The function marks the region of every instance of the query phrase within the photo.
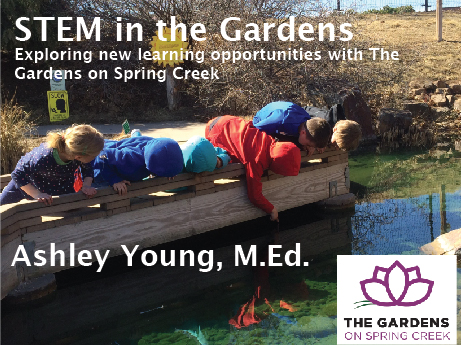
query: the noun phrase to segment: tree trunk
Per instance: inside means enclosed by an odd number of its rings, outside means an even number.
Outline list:
[[[176,87],[177,83],[176,79],[173,76],[173,67],[167,65],[166,70],[167,72],[166,77],[166,81],[167,97],[169,110],[177,110],[179,105],[179,97],[178,92]]]

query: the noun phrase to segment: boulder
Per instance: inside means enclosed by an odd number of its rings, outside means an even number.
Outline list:
[[[450,108],[446,107],[432,107],[432,109],[431,110],[434,116],[437,117],[450,112]]]
[[[449,88],[438,88],[435,90],[435,94],[452,95],[453,93],[451,89]]]
[[[406,110],[410,112],[413,117],[420,115],[428,114],[430,108],[427,103],[423,102],[407,102],[403,103],[403,105],[404,110]]]
[[[423,88],[430,90],[434,90],[438,87],[435,85],[434,85],[432,81],[425,81],[423,85]]]
[[[446,82],[441,80],[439,80],[434,83],[435,84],[437,88],[447,88],[448,86]]]
[[[457,83],[459,84],[455,84],[451,85],[451,88],[454,94],[461,94],[461,83]]]
[[[442,107],[447,105],[447,100],[445,95],[441,94],[433,94],[431,97],[431,101],[433,101],[434,105],[437,107]]]
[[[364,99],[360,90],[356,89],[350,89],[348,90],[341,90],[339,93],[345,113],[347,119],[355,121],[361,125],[362,131],[362,137],[366,138],[374,135],[372,124],[372,117],[371,110]]]
[[[458,99],[454,101],[453,105],[453,109],[461,111],[461,99]]]
[[[425,93],[425,89],[423,88],[419,88],[417,89],[412,89],[410,93],[410,95],[414,97],[415,96],[420,95],[424,93]]]
[[[410,88],[415,89],[422,88],[424,84],[423,82],[414,80],[412,81],[410,81],[409,86]]]
[[[402,129],[404,130],[408,130],[412,122],[412,113],[407,110],[401,110],[389,108],[383,108],[379,111],[378,126],[378,130],[380,134],[382,134],[394,128]]]

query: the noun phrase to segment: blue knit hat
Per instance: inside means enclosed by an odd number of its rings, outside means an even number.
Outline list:
[[[215,170],[217,162],[217,156],[227,156],[226,152],[217,152],[211,143],[205,138],[198,136],[193,136],[185,144],[181,145],[183,156],[185,170],[188,172],[198,173],[205,172],[211,172]],[[223,165],[227,164],[228,160],[223,159]]]
[[[183,161],[182,152],[177,142],[168,138],[156,138],[158,139],[153,139],[144,147],[144,156],[147,169],[156,176],[168,177],[172,177],[182,172],[183,166]]]

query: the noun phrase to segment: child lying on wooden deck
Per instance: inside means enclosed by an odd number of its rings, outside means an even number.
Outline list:
[[[232,116],[223,116],[211,120],[206,127],[205,134],[207,139],[214,145],[222,148],[227,151],[233,163],[239,162],[245,165],[249,200],[256,206],[271,215],[271,220],[278,220],[278,210],[262,195],[262,185],[261,178],[265,169],[271,169],[274,173],[286,176],[295,176],[299,173],[301,161],[300,149],[294,144],[290,142],[278,142],[273,138],[267,134],[255,128],[251,121],[246,121],[240,118]]]

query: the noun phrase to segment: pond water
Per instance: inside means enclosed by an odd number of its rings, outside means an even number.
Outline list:
[[[95,267],[80,268],[56,274],[59,290],[42,301],[22,306],[11,306],[2,303],[2,343],[21,344],[257,344],[336,344],[336,254],[419,254],[421,246],[432,241],[442,233],[461,227],[461,182],[459,176],[461,161],[453,152],[428,155],[424,153],[405,152],[386,155],[362,154],[350,157],[350,173],[353,190],[360,196],[355,211],[332,215],[323,214],[312,206],[305,206],[281,213],[281,222],[278,226],[263,218],[153,248],[155,252],[186,249],[196,252],[214,249],[214,262],[222,262],[222,271],[200,272],[197,264],[193,267],[145,267],[137,259],[133,268],[128,269],[124,258],[120,256],[109,261],[102,273],[95,274]],[[301,243],[302,261],[309,261],[309,267],[258,267],[234,265],[234,252],[236,243],[247,253],[252,245],[257,245],[257,261],[267,261],[267,245],[282,245],[284,251],[294,249],[297,242]]]

